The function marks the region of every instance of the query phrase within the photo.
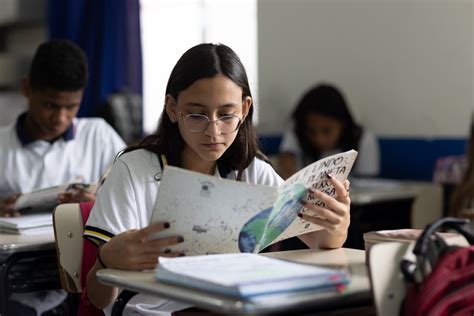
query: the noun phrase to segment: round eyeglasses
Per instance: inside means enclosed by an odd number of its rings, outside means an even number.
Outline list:
[[[217,126],[221,134],[225,134],[232,133],[238,130],[241,124],[242,120],[239,116],[235,115],[228,115],[222,116],[215,120],[211,121],[206,115],[196,114],[189,114],[185,115],[182,112],[181,115],[183,116],[184,122],[189,131],[195,133],[200,133],[206,131],[210,123],[217,123]]]

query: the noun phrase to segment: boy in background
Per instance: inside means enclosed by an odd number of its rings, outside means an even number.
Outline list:
[[[31,191],[72,182],[96,183],[113,161],[116,154],[126,146],[122,139],[104,120],[97,118],[76,118],[80,105],[88,77],[87,61],[84,52],[74,43],[64,40],[52,40],[39,46],[34,56],[28,76],[22,82],[22,93],[28,101],[28,110],[19,116],[13,124],[0,128],[0,169],[4,171],[0,181],[0,216],[20,215],[11,209],[19,193]],[[78,190],[73,194],[58,196],[58,202],[63,203],[95,200],[94,194],[85,190]]]
[[[0,216],[20,216],[13,206],[20,193],[27,192],[71,182],[97,183],[101,176],[113,162],[116,154],[126,146],[122,139],[104,120],[97,118],[76,118],[82,99],[88,76],[87,61],[83,50],[73,43],[65,40],[53,40],[40,45],[34,56],[28,76],[22,82],[22,94],[27,98],[28,110],[19,116],[15,122],[0,129],[0,169],[2,173],[0,180]],[[9,306],[11,314],[20,315],[36,315],[55,307],[63,301],[66,295],[62,290],[11,295]],[[74,194],[65,194],[58,196],[58,203],[63,203],[95,200],[95,194],[84,189],[77,189]]]

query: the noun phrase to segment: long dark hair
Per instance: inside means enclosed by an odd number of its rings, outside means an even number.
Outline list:
[[[223,75],[231,80],[242,89],[242,101],[247,97],[252,97],[245,69],[236,53],[226,45],[205,43],[192,47],[181,56],[171,73],[166,89],[166,94],[177,100],[180,92],[186,89],[196,81],[200,79],[213,77],[217,75]],[[258,157],[266,160],[266,158],[260,151],[255,130],[252,123],[253,111],[253,106],[251,106],[247,115],[239,129],[235,140],[218,161],[219,167],[224,166],[225,171],[237,170],[239,180],[244,169],[248,167],[254,158]],[[171,165],[182,166],[182,153],[185,143],[179,131],[178,125],[172,122],[165,108],[161,115],[158,129],[156,133],[147,137],[138,145],[127,148],[124,152],[128,152],[137,149],[142,148],[160,155],[165,153]]]
[[[469,145],[467,155],[468,163],[468,167],[460,183],[456,188],[452,195],[451,202],[450,215],[460,217],[463,209],[467,201],[468,202],[474,199],[474,111],[471,118],[471,125]]]
[[[306,118],[309,112],[322,115],[333,118],[341,122],[344,126],[343,131],[338,143],[338,147],[344,151],[352,149],[358,149],[361,136],[363,131],[361,127],[355,123],[343,94],[334,86],[327,84],[320,84],[306,92],[298,104],[292,115],[294,123],[294,130],[299,143],[305,155],[313,160],[319,159],[322,153],[310,143],[306,136],[307,130]]]

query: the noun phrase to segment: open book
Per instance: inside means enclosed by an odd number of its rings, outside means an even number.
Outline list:
[[[329,290],[342,289],[349,281],[350,277],[347,271],[285,261],[254,254],[228,254],[171,258],[159,257],[159,264],[155,273],[155,278],[161,282],[200,290],[221,295],[226,295],[244,299],[258,299],[263,296],[288,294],[311,290]]]
[[[22,209],[31,208],[35,210],[51,210],[58,205],[57,199],[59,194],[70,192],[74,192],[76,190],[85,190],[91,192],[95,192],[97,186],[96,184],[78,183],[70,183],[61,185],[37,190],[20,195],[14,204],[13,209],[17,210]]]
[[[325,192],[331,196],[335,196],[335,189],[329,184],[326,174],[330,174],[341,181],[347,178],[357,155],[356,151],[352,150],[325,158],[311,164],[293,175],[279,187],[251,184],[233,180],[223,179],[170,166],[165,167],[152,216],[151,223],[162,222],[170,222],[170,228],[156,235],[160,237],[183,235],[184,242],[172,248],[176,251],[181,251],[188,255],[199,255],[215,253],[257,252],[274,243],[292,237],[322,229],[321,227],[303,220],[296,215],[303,209],[300,200],[305,199],[316,204],[324,206],[322,202],[307,193],[309,187]]]

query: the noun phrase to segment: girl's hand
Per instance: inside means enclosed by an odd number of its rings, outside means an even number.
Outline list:
[[[309,190],[310,194],[322,201],[325,205],[325,208],[317,206],[308,201],[302,200],[301,204],[305,207],[306,211],[298,214],[301,218],[325,228],[325,232],[329,235],[328,237],[342,238],[345,240],[350,222],[350,202],[349,192],[350,182],[346,179],[343,184],[338,180],[330,175],[328,175],[328,181],[332,184],[336,191],[336,196],[334,198],[322,192],[312,189]]]
[[[176,257],[184,254],[177,252],[171,252],[168,247],[175,245],[184,241],[182,237],[178,236],[155,239],[150,239],[152,234],[163,231],[169,227],[169,223],[156,223],[139,230],[132,230],[126,231],[114,237],[108,242],[104,244],[99,248],[100,256],[104,264],[109,268],[113,268],[129,270],[147,270],[156,268],[158,261],[158,256]]]

